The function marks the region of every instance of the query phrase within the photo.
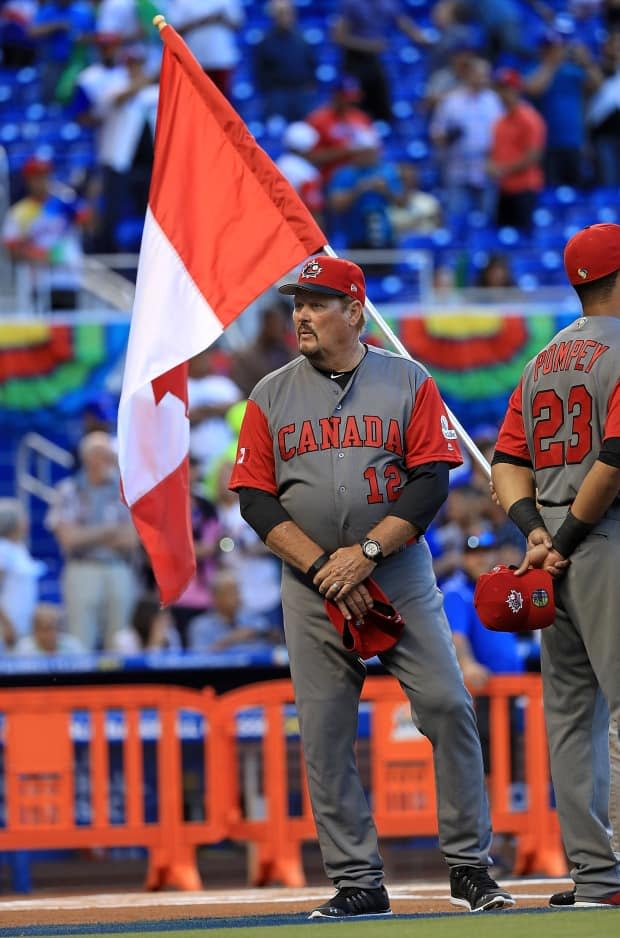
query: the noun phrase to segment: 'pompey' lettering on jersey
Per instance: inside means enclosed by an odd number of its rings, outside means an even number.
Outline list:
[[[591,339],[585,340],[579,338],[552,344],[538,354],[534,368],[534,380],[538,379],[540,374],[549,374],[554,372],[567,371],[571,369],[588,373],[590,372],[594,364],[603,354],[609,350],[609,346]]]
[[[381,448],[398,455],[402,456],[404,451],[399,422],[394,418],[384,422],[379,416],[365,415],[360,420],[352,415],[343,420],[337,416],[304,421],[300,424],[290,423],[279,428],[277,434],[280,457],[285,462],[296,456],[327,449],[342,449],[350,447],[368,447]]]

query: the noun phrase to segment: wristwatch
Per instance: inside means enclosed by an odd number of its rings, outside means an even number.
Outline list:
[[[381,545],[377,540],[370,538],[364,538],[360,543],[364,556],[376,564],[380,563],[384,558],[384,557]]]

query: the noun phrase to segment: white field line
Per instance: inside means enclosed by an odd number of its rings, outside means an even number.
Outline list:
[[[234,894],[225,890],[175,893],[140,893],[102,894],[24,899],[0,899],[0,911],[75,910],[90,908],[141,908],[199,906],[230,904],[238,905],[308,903],[324,899],[329,891],[327,887],[319,892],[311,890],[302,891],[282,888],[260,889],[250,889]],[[438,884],[414,883],[390,887],[390,895],[395,900],[447,900],[449,896],[447,888],[442,892],[438,892]],[[557,885],[572,885],[568,879],[547,878],[520,880],[502,880],[502,884],[512,889],[517,899],[540,899],[544,894],[528,891],[534,886],[546,886],[551,893]]]

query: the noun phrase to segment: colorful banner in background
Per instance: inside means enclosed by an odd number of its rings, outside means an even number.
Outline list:
[[[19,433],[34,430],[56,436],[64,421],[80,417],[85,407],[105,391],[107,379],[118,366],[126,346],[129,329],[128,322],[59,324],[33,319],[0,323],[0,425],[4,428],[14,427]]]
[[[574,313],[554,312],[542,307],[533,314],[507,316],[485,308],[412,318],[396,318],[387,320],[414,357],[425,365],[435,378],[448,405],[468,430],[481,423],[498,423],[502,418],[509,394],[518,381],[524,365],[556,332],[574,318]],[[4,428],[14,427],[18,432],[58,430],[64,420],[78,418],[85,407],[103,393],[112,374],[118,367],[126,347],[129,329],[128,322],[57,324],[35,319],[0,323],[0,425]],[[372,341],[382,344],[380,333],[371,325],[369,333]]]

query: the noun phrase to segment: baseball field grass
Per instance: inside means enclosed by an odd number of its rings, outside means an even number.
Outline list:
[[[523,912],[501,912],[472,915],[399,916],[392,919],[349,922],[310,922],[299,916],[268,916],[268,924],[260,924],[261,918],[254,919],[255,924],[248,924],[249,919],[205,919],[182,923],[160,922],[154,928],[152,921],[92,927],[82,933],[79,926],[64,926],[15,929],[0,929],[0,936],[34,936],[42,938],[115,938],[119,936],[147,938],[328,938],[330,929],[334,929],[334,938],[500,938],[536,938],[544,933],[545,938],[617,938],[620,933],[620,911],[612,909],[553,911],[542,910]]]

